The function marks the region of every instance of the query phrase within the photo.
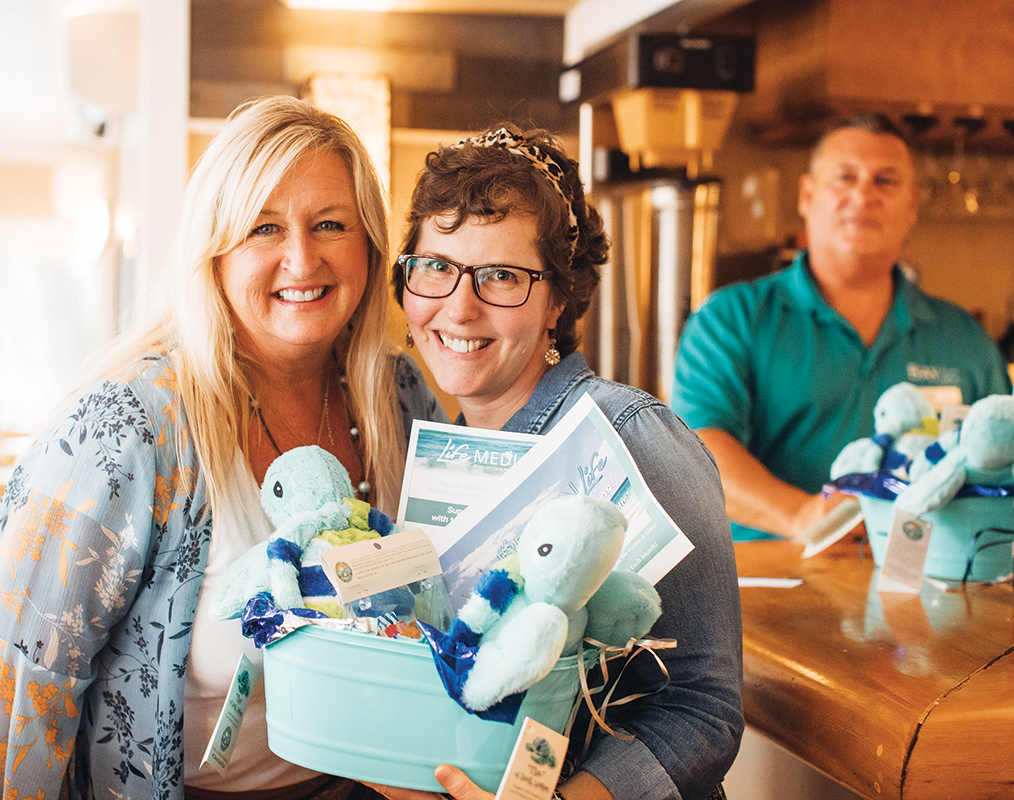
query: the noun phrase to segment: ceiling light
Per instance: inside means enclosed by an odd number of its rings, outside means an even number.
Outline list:
[[[578,0],[282,0],[291,9],[309,9],[339,11],[380,12],[417,12],[554,16],[564,16]]]
[[[402,0],[285,0],[285,4],[294,9],[314,9],[344,11],[364,11],[385,12],[394,10],[398,6],[402,4]]]

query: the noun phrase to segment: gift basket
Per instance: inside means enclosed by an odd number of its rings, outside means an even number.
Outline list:
[[[548,675],[527,690],[514,725],[483,719],[470,713],[448,696],[427,643],[407,638],[391,639],[356,631],[331,630],[310,624],[268,646],[263,654],[269,748],[277,755],[301,766],[362,781],[443,792],[433,775],[438,764],[453,763],[484,789],[495,793],[526,715],[561,733],[567,725],[579,689],[578,656],[561,657]]]
[[[277,529],[268,540],[232,564],[223,584],[212,595],[212,613],[220,619],[240,618],[243,632],[262,650],[269,749],[284,759],[308,768],[361,781],[442,792],[433,772],[442,763],[454,764],[486,791],[496,791],[527,716],[562,734],[574,716],[582,684],[591,703],[584,669],[613,650],[625,658],[661,615],[659,596],[649,581],[634,572],[613,569],[622,549],[627,520],[613,503],[574,494],[548,500],[536,510],[517,539],[515,552],[482,573],[455,614],[440,574],[389,588],[350,603],[335,589],[363,563],[347,557],[355,548],[368,550],[373,558],[398,536],[387,517],[353,498],[346,471],[332,455],[314,446],[285,452],[269,467],[262,488],[262,504]]]
[[[887,389],[875,407],[875,436],[849,443],[833,463],[828,490],[855,495],[859,500],[876,566],[881,566],[896,508],[933,524],[923,572],[925,576],[947,580],[993,581],[1009,576],[1014,568],[1014,397],[1003,395],[988,396],[972,405],[959,425],[937,436],[935,411],[912,384],[902,383]]]

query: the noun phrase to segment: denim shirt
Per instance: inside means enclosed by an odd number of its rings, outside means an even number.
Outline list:
[[[677,639],[676,648],[657,651],[669,673],[669,685],[662,691],[625,706],[611,707],[607,723],[637,737],[629,743],[598,730],[588,757],[581,767],[599,778],[617,800],[694,800],[706,797],[722,779],[736,756],[744,724],[742,710],[742,638],[739,595],[734,554],[719,475],[712,457],[695,434],[663,403],[642,391],[594,376],[581,353],[572,353],[545,375],[528,401],[506,424],[502,430],[538,434],[547,433],[585,393],[589,393],[621,436],[653,494],[694,545],[694,549],[655,586],[661,597],[663,613],[649,636]],[[644,654],[633,660],[624,677],[623,693],[651,690],[661,682],[655,662]]]

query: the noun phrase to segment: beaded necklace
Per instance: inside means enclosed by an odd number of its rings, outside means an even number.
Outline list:
[[[317,436],[316,443],[320,442],[322,433],[326,430],[328,440],[333,451],[336,448],[328,412],[330,380],[325,385],[322,414]],[[365,469],[365,460],[362,455],[359,440],[359,430],[352,416],[348,400],[346,376],[342,373],[339,377],[346,403],[350,425],[350,438],[359,455],[361,463]],[[259,402],[251,397],[250,403],[267,436],[269,441],[279,457],[282,453],[265,420]],[[372,487],[369,481],[365,477],[356,488],[356,499],[367,500]]]

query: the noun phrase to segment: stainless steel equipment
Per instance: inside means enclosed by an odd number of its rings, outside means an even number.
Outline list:
[[[727,132],[740,94],[753,88],[753,42],[745,38],[632,32],[572,67],[561,83],[561,100],[580,103],[580,160],[591,198],[602,214],[612,243],[611,261],[603,268],[602,284],[595,304],[586,318],[583,348],[591,364],[602,376],[639,387],[666,401],[670,395],[674,358],[685,319],[713,288],[719,183],[707,176],[712,167],[712,157]]]
[[[634,181],[614,183],[596,183],[591,199],[601,213],[612,244],[610,261],[602,267],[602,280],[597,297],[585,319],[583,349],[591,365],[603,377],[636,386],[664,400],[670,397],[673,364],[681,330],[692,308],[696,307],[713,287],[719,182],[707,179],[690,180],[680,171],[669,171]]]

